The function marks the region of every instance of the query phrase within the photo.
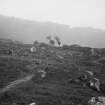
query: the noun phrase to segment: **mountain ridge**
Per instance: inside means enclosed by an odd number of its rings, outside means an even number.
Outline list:
[[[98,48],[103,48],[105,47],[104,43],[105,39],[105,31],[100,29],[97,29],[89,27],[77,27],[71,28],[70,26],[56,23],[50,22],[43,22],[27,20],[17,18],[13,17],[9,17],[0,15],[0,38],[9,38],[15,40],[22,41],[26,43],[31,43],[36,40],[44,42],[46,42],[46,36],[59,36],[62,41],[63,44],[78,44],[84,46],[88,46]]]

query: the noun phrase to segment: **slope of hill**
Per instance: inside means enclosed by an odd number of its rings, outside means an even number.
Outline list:
[[[6,41],[1,39],[0,42],[0,105],[10,105],[14,103],[16,103],[20,105],[27,105],[32,102],[34,102],[38,105],[78,105],[76,104],[83,105],[88,105],[88,101],[91,97],[96,96],[105,96],[105,92],[102,93],[88,87],[83,87],[82,83],[73,83],[69,81],[72,79],[78,78],[81,74],[84,74],[86,70],[93,72],[95,77],[100,79],[100,80],[104,85],[105,83],[105,69],[104,71],[105,65],[104,67],[105,61],[105,49],[97,49],[93,49],[89,47],[82,47],[78,45],[66,46],[68,45],[61,47],[56,47],[41,43],[34,45],[36,47],[36,51],[32,53],[29,49],[33,46],[30,44],[23,44],[12,42],[9,40]],[[9,54],[8,51],[13,51]],[[28,75],[28,82],[26,78]],[[25,83],[20,81],[24,81],[25,78]],[[45,76],[43,78],[43,72]]]
[[[30,43],[31,43],[36,40],[41,41],[46,41],[46,36],[53,35],[51,36],[56,36],[56,35],[60,37],[63,43],[70,44],[77,44],[85,46],[98,47],[105,47],[104,40],[105,42],[105,31],[103,30],[90,28],[88,27],[84,27],[70,28],[69,26],[61,24],[54,23],[48,22],[42,22],[30,21],[16,18],[12,17],[0,16],[0,37],[3,38],[8,38],[25,42]]]

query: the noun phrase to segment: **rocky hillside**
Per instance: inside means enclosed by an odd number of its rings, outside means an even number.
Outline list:
[[[98,78],[102,84],[105,84],[105,49],[101,49],[85,47],[82,47],[78,45],[74,45],[68,46],[69,45],[64,45],[61,47],[50,46],[50,45],[43,43],[36,43],[34,46],[35,50],[33,53],[30,49],[33,45],[31,44],[25,44],[10,40],[6,40],[2,39],[0,41],[0,105],[10,105],[14,103],[16,103],[19,105],[27,105],[32,102],[34,102],[38,105],[78,105],[76,104],[83,105],[88,105],[88,101],[91,97],[96,96],[105,96],[105,92],[99,92],[87,86],[83,88],[83,83],[81,82],[69,82],[73,79],[77,79],[81,74],[85,74],[87,70],[93,73],[94,73],[94,77]]]

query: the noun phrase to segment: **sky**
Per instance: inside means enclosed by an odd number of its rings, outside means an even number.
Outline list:
[[[105,29],[105,0],[0,0],[0,14],[2,14],[8,16],[12,16],[26,19],[38,21],[47,21],[56,22],[58,23],[70,25],[72,27],[90,27],[102,29]]]

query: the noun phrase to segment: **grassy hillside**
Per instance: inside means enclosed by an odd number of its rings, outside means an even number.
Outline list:
[[[5,40],[1,40],[0,43],[0,105],[6,105],[14,103],[18,103],[19,105],[28,104],[31,102],[36,102],[37,105],[75,105],[79,104],[82,105],[86,105],[88,104],[88,100],[93,96],[105,95],[105,93],[100,93],[88,87],[84,87],[83,88],[82,83],[71,83],[70,80],[73,79],[78,78],[84,71],[88,70],[93,72],[95,76],[95,77],[99,78],[101,82],[105,84],[105,69],[104,71],[105,65],[104,67],[105,59],[105,49],[94,49],[95,53],[93,54],[92,55],[91,48],[87,47],[75,46],[77,45],[67,46],[67,45],[60,47],[55,47],[47,45],[48,44],[41,43],[35,46],[37,50],[34,53],[30,52],[31,44],[22,44],[18,43],[18,44],[12,41],[6,42],[3,41]],[[21,83],[15,86],[10,88],[8,91],[2,92],[2,89],[12,83],[12,82],[25,77],[31,74],[32,74],[35,76],[33,78],[26,82]],[[46,74],[44,78],[41,77],[41,70],[46,72]],[[8,51],[13,51],[9,54]]]

